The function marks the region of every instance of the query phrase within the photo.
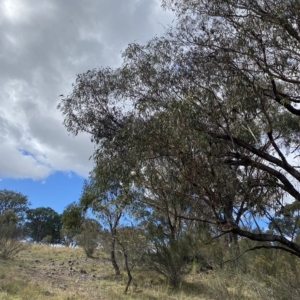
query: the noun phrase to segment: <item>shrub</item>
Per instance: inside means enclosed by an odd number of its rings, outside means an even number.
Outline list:
[[[89,257],[93,257],[93,255],[98,245],[98,235],[96,232],[87,230],[84,230],[77,238],[78,243],[84,250],[88,258]]]
[[[42,241],[44,244],[51,244],[51,243],[53,239],[52,235],[48,235],[44,237]]]
[[[187,267],[186,258],[190,250],[189,244],[186,239],[182,238],[172,239],[168,241],[161,240],[158,242],[154,243],[155,249],[153,252],[148,255],[150,267],[153,269],[167,278],[169,282],[174,288],[178,288],[180,285],[186,272]]]
[[[25,249],[26,245],[22,240],[22,234],[21,229],[12,224],[6,224],[0,223],[0,258],[4,259],[8,259],[13,257],[19,252]]]

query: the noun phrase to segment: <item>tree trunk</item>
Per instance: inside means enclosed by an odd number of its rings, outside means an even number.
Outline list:
[[[123,255],[124,257],[125,265],[128,277],[128,279],[125,289],[124,293],[126,294],[128,291],[128,290],[133,278],[131,272],[128,262],[128,258],[126,250],[123,244],[117,239],[118,244],[121,246]]]
[[[232,250],[231,250],[233,261],[232,266],[233,268],[237,268],[239,264],[239,259],[234,259],[240,256],[240,250],[238,240],[238,235],[233,233],[229,233],[232,235]]]
[[[111,261],[115,271],[116,275],[120,275],[120,270],[118,265],[116,261],[115,254],[115,246],[116,240],[115,235],[112,236],[111,249]]]
[[[128,258],[127,254],[123,245],[121,244],[123,251],[124,258],[125,262],[126,269],[128,277],[128,280],[124,293],[127,293],[132,280],[132,277],[128,262]]]

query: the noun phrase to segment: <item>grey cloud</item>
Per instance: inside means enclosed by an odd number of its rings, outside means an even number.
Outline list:
[[[136,41],[143,43],[156,34],[163,32],[162,24],[170,23],[173,16],[159,9],[158,0],[63,0],[37,1],[33,6],[31,0],[3,0],[0,4],[0,85],[0,136],[2,140],[0,154],[7,158],[5,163],[0,163],[0,177],[44,178],[56,170],[73,171],[85,177],[92,166],[92,162],[88,160],[94,149],[87,135],[82,134],[74,138],[68,134],[62,124],[63,119],[56,107],[59,101],[58,94],[67,94],[71,92],[71,85],[75,80],[76,74],[101,66],[117,67],[121,62],[120,52],[131,42]],[[24,155],[20,148],[33,155]]]

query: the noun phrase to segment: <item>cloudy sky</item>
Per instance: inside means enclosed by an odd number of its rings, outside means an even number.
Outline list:
[[[60,100],[59,95],[70,93],[77,74],[102,66],[118,67],[121,63],[121,53],[131,41],[143,43],[152,37],[164,33],[164,27],[174,19],[172,14],[161,9],[159,0],[0,0],[0,149],[0,189],[9,189],[21,192],[27,195],[33,207],[48,205],[59,212],[69,203],[79,199],[83,181],[92,167],[92,163],[89,159],[94,149],[87,135],[82,134],[76,137],[70,136],[62,124],[63,119],[56,107]]]

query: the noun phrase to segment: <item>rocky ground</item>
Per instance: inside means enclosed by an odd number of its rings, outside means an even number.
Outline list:
[[[45,296],[64,295],[61,299],[79,299],[85,297],[89,299],[109,299],[105,292],[113,283],[116,292],[121,294],[124,287],[124,278],[121,276],[114,276],[113,271],[108,260],[103,258],[87,258],[82,249],[74,249],[61,247],[57,248],[41,245],[30,245],[26,251],[21,251],[13,261],[2,261],[2,270],[0,278],[4,279],[9,273],[4,271],[9,268],[11,277],[13,271],[20,278],[26,282],[30,282],[38,287]]]
[[[163,277],[154,273],[136,268],[133,270],[134,280],[129,290],[129,294],[124,294],[127,278],[126,272],[122,272],[120,276],[115,275],[109,259],[100,250],[94,254],[95,258],[87,258],[83,250],[64,247],[53,247],[45,245],[29,244],[26,249],[18,254],[11,260],[0,260],[0,300],[20,299],[25,300],[42,300],[46,299],[65,300],[77,300],[81,299],[98,300],[124,300],[131,299],[146,300],[164,299],[169,300],[202,299],[209,299],[206,297],[201,297],[202,290],[202,286],[197,278],[197,284],[188,284],[186,289],[181,289],[181,291],[172,291]]]

